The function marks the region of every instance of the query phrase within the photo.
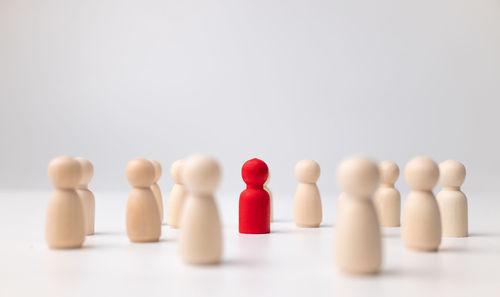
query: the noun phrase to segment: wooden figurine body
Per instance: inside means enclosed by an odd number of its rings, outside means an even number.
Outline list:
[[[74,158],[63,156],[51,160],[48,167],[48,175],[49,179],[56,189],[53,193],[50,198],[46,216],[46,222],[45,239],[49,247],[53,249],[61,249],[80,248],[85,240],[85,224],[82,204],[78,195],[75,189],[81,178],[81,166]]]
[[[342,196],[342,205],[337,218],[335,242],[335,258],[337,264],[343,272],[351,274],[370,274],[377,273],[380,269],[382,258],[382,249],[380,229],[375,209],[373,205],[371,197],[376,189],[378,184],[379,175],[377,165],[372,161],[363,157],[358,157],[345,160],[339,167],[338,176],[339,185],[345,193]]]
[[[466,170],[463,164],[454,160],[447,160],[439,164],[440,173],[440,177],[439,181],[443,189],[436,196],[441,216],[442,236],[447,237],[468,237],[468,211],[467,198],[460,188],[464,181],[466,174]]]
[[[163,200],[160,188],[158,184],[158,180],[159,180],[162,174],[162,169],[161,165],[158,161],[154,160],[150,160],[154,168],[155,172],[155,176],[153,184],[151,185],[151,189],[154,195],[156,201],[158,205],[158,209],[160,214],[160,218],[161,222],[163,222],[164,210],[163,204]]]
[[[439,178],[439,169],[436,163],[427,157],[415,157],[406,164],[405,171],[405,177],[411,190],[407,198],[404,206],[402,222],[402,240],[407,249],[419,251],[437,251],[441,242],[441,220],[438,205],[432,191]]]
[[[126,176],[133,189],[131,190],[127,204],[126,217],[127,235],[131,242],[153,242],[158,241],[161,235],[161,224],[160,213],[158,209],[158,204],[154,195],[151,189],[155,176],[155,170],[152,164],[149,160],[139,158],[131,160],[127,165],[126,170]]]
[[[295,175],[299,183],[296,190],[294,201],[294,221],[297,227],[301,227],[310,228],[319,227],[322,220],[322,206],[320,194],[316,183],[320,175],[320,168],[316,161],[310,160],[303,160],[298,162],[295,168]]]
[[[80,199],[82,204],[84,217],[85,227],[85,231],[86,235],[94,235],[95,215],[95,199],[93,193],[88,189],[88,185],[92,179],[94,171],[92,163],[88,160],[84,158],[78,157],[74,158],[79,162],[82,169],[82,173],[81,178],[77,187],[76,191]]]
[[[261,160],[255,158],[245,162],[242,168],[242,177],[247,186],[247,188],[240,194],[239,203],[239,232],[246,234],[263,234],[270,233],[270,201],[269,194],[264,190],[263,186],[268,176],[268,166]]]
[[[202,155],[194,155],[186,160],[182,172],[182,178],[188,191],[188,196],[186,200],[181,218],[181,224],[179,239],[179,249],[181,258],[185,263],[199,265],[215,264],[219,263],[222,255],[222,233],[219,215],[213,194],[217,187],[220,179],[220,170],[216,161],[208,156]]]
[[[172,164],[170,172],[172,180],[174,181],[174,185],[170,193],[170,194],[167,206],[167,224],[173,228],[179,228],[183,206],[184,206],[187,195],[186,189],[182,181],[182,171],[184,164],[184,160],[177,160]]]
[[[395,227],[400,226],[400,216],[401,200],[399,191],[394,186],[395,183],[399,175],[399,168],[394,162],[388,161],[384,161],[379,164],[380,180],[380,185],[374,195],[374,202],[378,217],[381,226],[386,227]]]

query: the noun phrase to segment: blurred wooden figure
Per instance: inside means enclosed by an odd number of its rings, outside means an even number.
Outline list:
[[[49,247],[53,249],[61,249],[80,248],[85,240],[85,224],[82,204],[76,190],[75,190],[81,179],[82,169],[79,162],[71,157],[65,156],[61,156],[50,161],[47,172],[50,182],[54,185],[55,189],[50,198],[46,216],[46,224],[45,239]]]
[[[93,193],[88,189],[88,185],[92,178],[94,173],[94,169],[92,163],[88,160],[82,157],[78,157],[74,159],[76,159],[79,163],[81,167],[82,171],[81,177],[76,189],[76,191],[80,198],[82,204],[84,217],[85,227],[85,231],[86,235],[94,235],[95,215],[95,199]]]
[[[158,161],[150,159],[149,161],[151,162],[154,168],[155,172],[155,176],[153,184],[151,185],[151,189],[157,202],[160,215],[161,222],[163,222],[164,213],[163,200],[160,188],[158,184],[158,180],[159,180],[162,174],[162,169],[161,165]]]
[[[132,187],[127,204],[126,215],[126,219],[127,235],[131,242],[155,242],[159,240],[161,233],[161,224],[160,213],[158,209],[158,204],[152,191],[151,186],[155,179],[155,170],[153,165],[148,159],[138,158],[130,161],[126,167],[126,176]]]
[[[220,171],[218,163],[211,157],[204,155],[194,155],[186,159],[182,173],[182,179],[188,191],[188,196],[184,206],[179,237],[179,249],[182,260],[186,263],[200,265],[215,264],[219,263],[222,255],[222,233],[218,210],[213,195],[220,181]]]
[[[466,176],[466,170],[463,164],[454,160],[448,160],[439,164],[440,175],[439,179],[442,189],[437,195],[437,200],[440,210],[442,226],[442,236],[447,237],[468,237],[468,209],[467,198],[460,188],[464,181]]]
[[[399,169],[396,163],[389,161],[384,161],[379,164],[380,181],[380,185],[374,196],[374,202],[380,224],[383,227],[395,227],[400,226],[400,214],[401,202],[400,193],[394,186],[399,176]]]
[[[402,224],[402,240],[407,249],[419,251],[437,251],[441,242],[441,221],[439,208],[432,190],[436,184],[439,178],[439,169],[436,163],[432,160],[426,157],[419,156],[414,158],[408,162],[405,168],[405,178],[411,190],[406,200],[403,211]]]
[[[322,206],[320,194],[316,183],[320,175],[320,167],[318,163],[312,160],[302,160],[297,163],[295,169],[295,175],[299,183],[296,190],[294,201],[294,221],[297,227],[312,228],[319,227],[322,220]]]
[[[182,172],[185,161],[183,160],[176,160],[171,166],[170,172],[172,180],[174,181],[174,185],[171,191],[167,206],[167,224],[173,228],[179,228],[182,209],[186,199],[187,193],[186,189],[182,180]]]
[[[379,172],[376,163],[365,157],[353,157],[342,162],[339,167],[338,172],[338,182],[341,188],[345,193],[336,226],[335,247],[335,256],[337,264],[343,272],[351,274],[373,274],[378,272],[380,268],[382,259],[382,251],[380,229],[375,209],[371,197],[377,188],[379,180]]]

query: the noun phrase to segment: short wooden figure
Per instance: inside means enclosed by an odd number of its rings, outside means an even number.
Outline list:
[[[295,169],[295,175],[298,181],[298,185],[295,193],[293,215],[295,224],[299,227],[308,228],[318,228],[322,220],[322,206],[320,194],[316,183],[320,175],[320,167],[318,163],[312,160],[302,160],[297,163]]]
[[[187,192],[182,179],[182,172],[185,161],[183,160],[176,160],[171,166],[170,172],[172,180],[174,181],[174,185],[170,193],[170,194],[167,206],[167,225],[173,228],[179,228],[181,215],[183,206],[185,202],[187,196]]]
[[[148,159],[138,158],[130,161],[126,167],[126,176],[132,187],[127,204],[126,217],[127,235],[131,242],[154,242],[158,241],[161,235],[161,224],[160,213],[158,209],[158,204],[152,191],[150,186],[154,183],[155,177],[155,170],[152,163]]]
[[[76,159],[79,163],[81,167],[82,171],[81,178],[77,186],[76,191],[80,198],[82,204],[84,216],[85,225],[85,229],[86,235],[94,235],[95,215],[95,199],[93,193],[88,189],[88,185],[93,177],[94,169],[92,163],[88,160],[82,157],[78,157],[74,159]]]
[[[426,157],[419,156],[414,158],[408,162],[405,168],[405,178],[411,190],[405,202],[402,219],[402,240],[407,249],[418,251],[437,251],[441,242],[441,219],[438,204],[432,191],[439,178],[439,169],[436,163],[432,160]]]
[[[216,203],[213,194],[219,184],[220,178],[220,171],[218,163],[211,157],[204,155],[194,155],[185,160],[182,172],[182,179],[188,192],[188,196],[186,200],[181,218],[180,228],[179,243],[180,256],[185,263],[199,265],[216,264],[220,262],[222,254],[222,234],[221,225]]]
[[[468,237],[468,209],[467,198],[460,188],[464,181],[466,176],[466,170],[463,164],[454,160],[448,160],[439,164],[440,176],[439,181],[443,189],[437,194],[437,200],[441,215],[442,229],[442,236],[447,237]]]
[[[83,207],[80,198],[75,190],[80,181],[82,173],[82,169],[78,161],[71,157],[65,156],[61,156],[50,161],[48,168],[48,176],[55,189],[50,198],[46,216],[46,222],[45,239],[49,247],[53,249],[62,249],[81,248],[85,239],[85,225]]]
[[[342,272],[352,274],[373,274],[378,272],[380,268],[382,260],[382,250],[380,229],[375,209],[372,200],[373,194],[377,188],[379,180],[379,173],[377,164],[365,157],[353,157],[342,162],[339,167],[338,172],[338,181],[339,185],[345,194],[335,229],[336,229],[335,243],[335,256],[336,262]]]
[[[400,193],[394,186],[399,176],[399,168],[396,163],[389,161],[384,161],[379,163],[380,185],[374,196],[374,202],[380,224],[383,227],[396,227],[400,226],[400,214],[401,202]]]

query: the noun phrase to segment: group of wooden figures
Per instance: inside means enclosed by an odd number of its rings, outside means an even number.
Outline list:
[[[382,260],[381,227],[402,227],[402,240],[407,249],[419,251],[437,251],[441,242],[441,237],[464,237],[468,236],[467,199],[460,189],[465,179],[465,167],[459,161],[449,160],[438,165],[428,157],[416,157],[409,161],[405,168],[405,178],[411,190],[406,200],[400,225],[401,200],[399,191],[393,186],[399,177],[399,168],[394,162],[386,161],[377,164],[365,157],[353,157],[343,161],[338,168],[338,182],[343,192],[339,195],[334,249],[336,262],[342,271],[353,274],[373,274],[380,270]],[[218,186],[220,178],[220,169],[217,161],[206,155],[197,154],[173,163],[170,171],[174,184],[167,205],[166,224],[173,228],[180,228],[179,243],[180,256],[184,262],[191,264],[215,264],[221,261],[223,245],[221,223],[213,194]],[[46,241],[51,249],[80,248],[86,236],[94,233],[95,203],[93,193],[87,189],[93,174],[93,166],[87,159],[62,156],[54,159],[49,163],[48,172],[49,179],[56,189],[50,198],[46,220]],[[164,211],[162,195],[157,183],[162,173],[161,165],[153,160],[138,158],[130,161],[125,168],[126,176],[132,187],[127,204],[126,223],[127,235],[132,242],[154,242],[160,239]],[[271,232],[270,225],[273,216],[272,195],[266,186],[269,176],[269,170],[266,164],[258,159],[251,159],[244,163],[241,176],[248,187],[240,194],[239,207],[239,232],[247,234],[265,234]],[[296,163],[295,172],[298,184],[294,200],[293,218],[297,227],[310,228],[319,227],[322,221],[322,208],[320,194],[316,183],[320,175],[320,166],[314,160],[303,160]],[[442,189],[435,199],[432,191],[439,179]]]

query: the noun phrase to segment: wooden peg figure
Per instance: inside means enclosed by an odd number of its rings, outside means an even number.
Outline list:
[[[95,199],[93,193],[88,189],[88,185],[93,177],[94,169],[92,163],[88,160],[81,157],[74,158],[79,162],[82,170],[81,178],[77,186],[76,191],[80,198],[82,204],[84,217],[85,227],[85,231],[86,235],[94,235],[95,215]]]
[[[222,233],[218,210],[213,194],[219,184],[220,178],[220,171],[218,163],[211,157],[204,155],[194,155],[185,160],[182,172],[182,179],[188,191],[188,196],[186,200],[181,218],[179,241],[180,256],[185,263],[198,265],[215,264],[219,263],[222,255]]]
[[[382,258],[382,251],[380,229],[375,209],[371,197],[377,188],[379,179],[379,172],[376,163],[365,157],[355,157],[346,160],[341,163],[338,170],[338,182],[341,188],[345,193],[342,209],[339,211],[336,225],[335,248],[335,254],[336,262],[342,272],[353,274],[370,274],[377,273],[380,269]]]
[[[437,195],[437,200],[440,211],[442,226],[442,236],[447,237],[468,237],[468,211],[467,198],[460,188],[464,181],[466,176],[466,170],[463,164],[454,160],[448,160],[439,164],[440,175],[439,179],[442,189]]]
[[[161,165],[158,161],[149,159],[153,166],[155,171],[155,175],[154,182],[151,187],[151,189],[155,197],[156,202],[157,202],[160,215],[161,222],[163,222],[164,207],[163,206],[163,200],[160,188],[158,184],[158,180],[159,180],[162,174],[162,169]]]
[[[320,175],[320,167],[318,163],[312,160],[302,160],[297,163],[295,169],[295,175],[299,183],[296,190],[294,201],[294,222],[298,227],[309,228],[318,228],[322,220],[322,205],[319,191],[316,183]]]
[[[265,183],[264,184],[264,190],[268,193],[270,202],[270,221],[272,222],[274,218],[273,205],[273,198],[272,193],[268,186],[267,186],[269,182],[270,178],[270,175],[268,175],[268,177]]]
[[[183,206],[185,202],[187,196],[187,192],[185,188],[184,184],[182,180],[182,172],[185,161],[183,160],[176,160],[172,165],[170,171],[171,177],[174,182],[174,185],[171,191],[167,206],[167,225],[173,228],[179,228],[181,215]]]
[[[159,240],[161,233],[161,224],[160,213],[158,209],[158,204],[152,191],[150,186],[154,183],[155,177],[155,170],[152,163],[148,159],[138,158],[130,161],[126,167],[126,176],[132,187],[127,204],[126,217],[127,235],[131,242],[155,242]]]
[[[240,194],[239,205],[239,232],[246,234],[263,234],[270,233],[270,201],[269,194],[264,190],[263,186],[268,177],[269,171],[266,163],[259,159],[255,158],[245,162],[242,168],[242,177],[247,186],[247,188]]]
[[[402,240],[407,249],[418,251],[437,251],[441,242],[441,219],[438,205],[432,191],[439,178],[439,169],[436,163],[432,160],[426,157],[419,156],[414,158],[408,162],[405,168],[405,178],[411,190],[405,202],[402,220]]]
[[[380,181],[380,185],[374,196],[374,202],[380,224],[383,227],[396,227],[400,226],[400,216],[401,200],[399,191],[394,186],[399,176],[399,168],[396,163],[389,161],[384,161],[379,164]]]
[[[71,157],[65,156],[61,156],[50,161],[48,168],[48,176],[55,189],[50,198],[46,216],[46,222],[45,239],[49,247],[53,249],[63,249],[80,248],[85,240],[85,224],[82,204],[76,190],[75,190],[80,181],[82,173],[81,167],[78,161]]]

